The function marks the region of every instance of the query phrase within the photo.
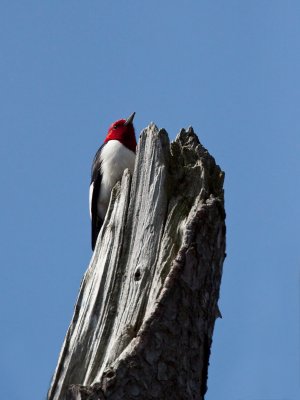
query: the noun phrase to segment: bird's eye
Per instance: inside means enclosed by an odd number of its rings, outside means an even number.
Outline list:
[[[113,128],[113,129],[117,129],[118,127],[116,124]]]

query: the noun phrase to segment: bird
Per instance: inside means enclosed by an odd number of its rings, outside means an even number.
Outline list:
[[[137,145],[133,123],[135,111],[126,119],[120,119],[111,124],[103,144],[97,151],[93,160],[91,171],[91,180],[89,192],[89,203],[91,223],[91,245],[93,252],[95,247],[98,235],[102,226],[109,203],[111,192],[114,186],[122,177],[124,170],[127,168],[133,173],[135,161],[136,147]]]

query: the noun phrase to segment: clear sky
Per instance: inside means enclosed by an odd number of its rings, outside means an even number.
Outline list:
[[[11,400],[44,399],[72,313],[81,279],[91,257],[88,194],[91,161],[111,122],[136,111],[136,129],[138,133],[152,121],[165,128],[173,139],[181,127],[193,126],[203,144],[214,156],[226,173],[225,187],[228,235],[227,258],[224,267],[220,304],[223,319],[216,322],[206,400],[295,400],[300,398],[300,244],[299,239],[300,75],[300,0],[242,0],[146,1],[2,0],[0,7],[1,54],[0,58],[1,206],[0,256],[1,274],[1,319],[0,362],[1,398]]]

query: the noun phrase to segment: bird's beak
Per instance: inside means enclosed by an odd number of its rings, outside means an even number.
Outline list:
[[[124,122],[124,126],[126,126],[132,123],[135,115],[135,112],[133,112],[127,119],[125,123]]]

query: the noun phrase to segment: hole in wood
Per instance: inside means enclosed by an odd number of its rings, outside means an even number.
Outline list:
[[[141,279],[141,273],[139,268],[136,268],[136,270],[134,276],[135,281],[137,281]]]
[[[112,370],[108,370],[110,371],[105,372],[105,374],[104,374],[106,378],[110,379],[114,377],[115,376],[115,372]]]

